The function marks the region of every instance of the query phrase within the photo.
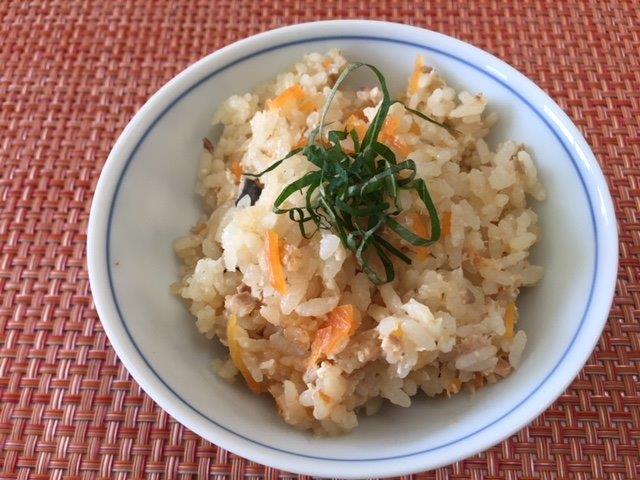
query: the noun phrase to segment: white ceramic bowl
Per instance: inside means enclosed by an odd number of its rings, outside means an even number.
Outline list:
[[[560,395],[582,367],[600,335],[611,304],[617,269],[617,231],[611,199],[603,176],[585,140],[562,110],[532,82],[497,58],[474,47],[444,35],[404,25],[366,21],[330,21],[287,27],[248,38],[215,52],[186,69],[157,92],[134,117],[113,148],[101,176],[91,210],[88,249],[90,278],[93,295],[102,323],[121,360],[144,390],[177,420],[214,443],[249,459],[285,470],[320,476],[361,478],[394,475],[435,468],[469,456],[490,447],[529,423]],[[520,369],[504,380],[473,395],[462,394],[450,399],[416,399],[412,408],[387,407],[377,416],[360,418],[360,426],[347,436],[319,439],[285,425],[269,398],[252,396],[240,382],[233,387],[217,378],[211,368],[212,358],[224,354],[221,347],[199,336],[183,304],[168,292],[179,271],[171,246],[173,239],[185,233],[201,214],[200,204],[193,192],[202,137],[210,133],[210,120],[217,105],[231,94],[248,91],[289,67],[305,53],[339,47],[349,59],[377,64],[396,88],[405,84],[416,55],[421,53],[456,87],[487,94],[491,109],[498,112],[501,119],[491,141],[514,139],[525,143],[533,151],[549,200],[536,206],[544,235],[533,256],[547,271],[540,285],[526,291],[520,299],[521,323],[529,339]]]

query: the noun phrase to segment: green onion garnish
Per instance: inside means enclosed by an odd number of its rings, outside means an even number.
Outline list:
[[[385,230],[394,232],[410,245],[421,247],[429,246],[439,240],[441,233],[439,217],[424,180],[416,177],[416,166],[414,160],[408,159],[398,163],[392,150],[377,140],[391,105],[400,102],[391,100],[384,76],[375,66],[361,63],[347,65],[338,78],[329,95],[322,112],[319,126],[310,132],[307,147],[295,149],[260,173],[244,175],[257,178],[276,168],[286,159],[301,152],[318,169],[308,173],[286,186],[275,201],[273,209],[278,214],[287,213],[292,221],[297,223],[303,236],[309,239],[320,229],[329,230],[338,235],[344,247],[354,252],[358,265],[374,284],[383,284],[391,281],[396,277],[390,254],[410,265],[412,260],[383,236]],[[373,71],[379,82],[384,96],[380,107],[370,124],[363,139],[359,139],[355,131],[328,131],[328,145],[319,144],[328,109],[339,87],[353,71],[364,66]],[[427,210],[431,226],[429,238],[420,237],[394,219],[401,213],[398,195],[399,190],[415,190]],[[304,193],[305,207],[281,208],[287,199],[296,192]],[[442,124],[415,110],[403,105],[408,111],[427,121],[452,131],[451,127]],[[352,138],[355,151],[351,153],[344,152],[340,144],[348,135]],[[385,273],[376,271],[372,264],[372,255],[378,256]],[[308,224],[314,225],[310,230]]]

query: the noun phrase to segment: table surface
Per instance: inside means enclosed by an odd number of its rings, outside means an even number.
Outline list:
[[[484,453],[415,478],[635,478],[640,476],[640,324],[640,54],[640,8],[632,2],[480,1],[466,4],[457,2],[285,1],[4,1],[0,6],[0,478],[242,478],[269,479],[297,477],[230,454],[184,428],[158,407],[129,376],[109,344],[92,303],[86,265],[86,233],[91,199],[102,167],[115,140],[132,115],[156,89],[195,60],[240,38],[282,25],[331,18],[375,18],[413,24],[454,36],[491,52],[526,74],[563,107],[590,143],[612,189],[620,231],[620,262],[615,301],[604,333],[583,370],[563,395],[529,426]]]

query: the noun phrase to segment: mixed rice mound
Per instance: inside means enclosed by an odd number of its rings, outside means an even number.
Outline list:
[[[482,94],[456,93],[434,69],[425,67],[419,57],[402,99],[406,105],[454,128],[456,133],[414,116],[398,103],[392,106],[379,139],[400,157],[414,159],[418,177],[425,180],[442,222],[442,238],[430,247],[401,246],[413,258],[410,266],[394,258],[395,281],[377,286],[373,284],[335,234],[323,229],[309,239],[303,238],[297,224],[286,215],[273,213],[274,201],[286,185],[315,168],[300,152],[260,178],[259,198],[236,203],[244,188],[243,172],[260,172],[305,142],[309,132],[318,125],[320,113],[336,78],[348,61],[336,50],[309,54],[274,81],[251,93],[230,96],[214,115],[213,123],[224,126],[219,140],[207,142],[200,162],[196,192],[203,197],[206,216],[173,246],[184,265],[181,277],[171,290],[185,300],[200,332],[210,339],[217,338],[229,348],[229,358],[214,360],[215,371],[230,382],[238,378],[254,392],[273,396],[279,413],[289,424],[321,434],[339,434],[358,426],[357,413],[375,414],[386,401],[407,408],[419,390],[430,396],[455,394],[466,388],[472,391],[506,376],[519,365],[526,341],[525,331],[518,330],[516,300],[521,287],[538,283],[544,269],[529,262],[530,249],[539,238],[536,213],[526,204],[530,198],[540,201],[546,197],[532,159],[523,146],[508,140],[492,150],[484,139],[497,119],[495,114],[484,114],[488,102]],[[355,130],[361,139],[383,98],[379,87],[338,90],[325,119],[331,130]],[[400,199],[405,219],[428,215],[413,193],[402,190]],[[344,139],[345,150],[354,146],[351,138]],[[274,273],[274,263],[283,270]]]

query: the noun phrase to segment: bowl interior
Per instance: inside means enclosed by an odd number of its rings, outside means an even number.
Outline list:
[[[533,108],[500,81],[500,71],[492,76],[446,53],[380,40],[339,38],[287,45],[246,59],[208,77],[178,98],[150,128],[129,161],[113,204],[109,245],[112,284],[125,325],[138,349],[161,380],[175,392],[186,406],[201,412],[203,425],[212,421],[248,439],[291,452],[326,458],[386,458],[452,444],[495,422],[531,395],[554,369],[573,340],[584,313],[585,301],[591,287],[595,250],[590,207],[579,175],[566,149]],[[326,50],[333,47],[340,48],[350,60],[373,63],[385,73],[394,93],[404,88],[417,54],[424,53],[427,63],[439,69],[454,87],[487,94],[490,110],[498,112],[500,119],[490,138],[493,149],[500,140],[513,139],[525,143],[533,153],[549,199],[536,206],[544,236],[536,248],[533,258],[547,270],[539,286],[525,290],[520,299],[521,324],[529,338],[521,367],[506,379],[472,395],[462,394],[449,399],[416,398],[411,408],[387,407],[377,416],[360,418],[360,426],[343,438],[318,438],[294,430],[280,420],[270,399],[254,397],[240,382],[232,386],[217,378],[210,367],[213,359],[224,354],[224,349],[199,335],[184,305],[169,293],[169,285],[177,279],[178,267],[171,245],[174,239],[186,233],[202,214],[199,200],[193,192],[202,138],[212,132],[210,120],[215,109],[228,95],[248,91],[283,71],[306,52]],[[354,83],[372,84],[372,77],[360,77]]]

